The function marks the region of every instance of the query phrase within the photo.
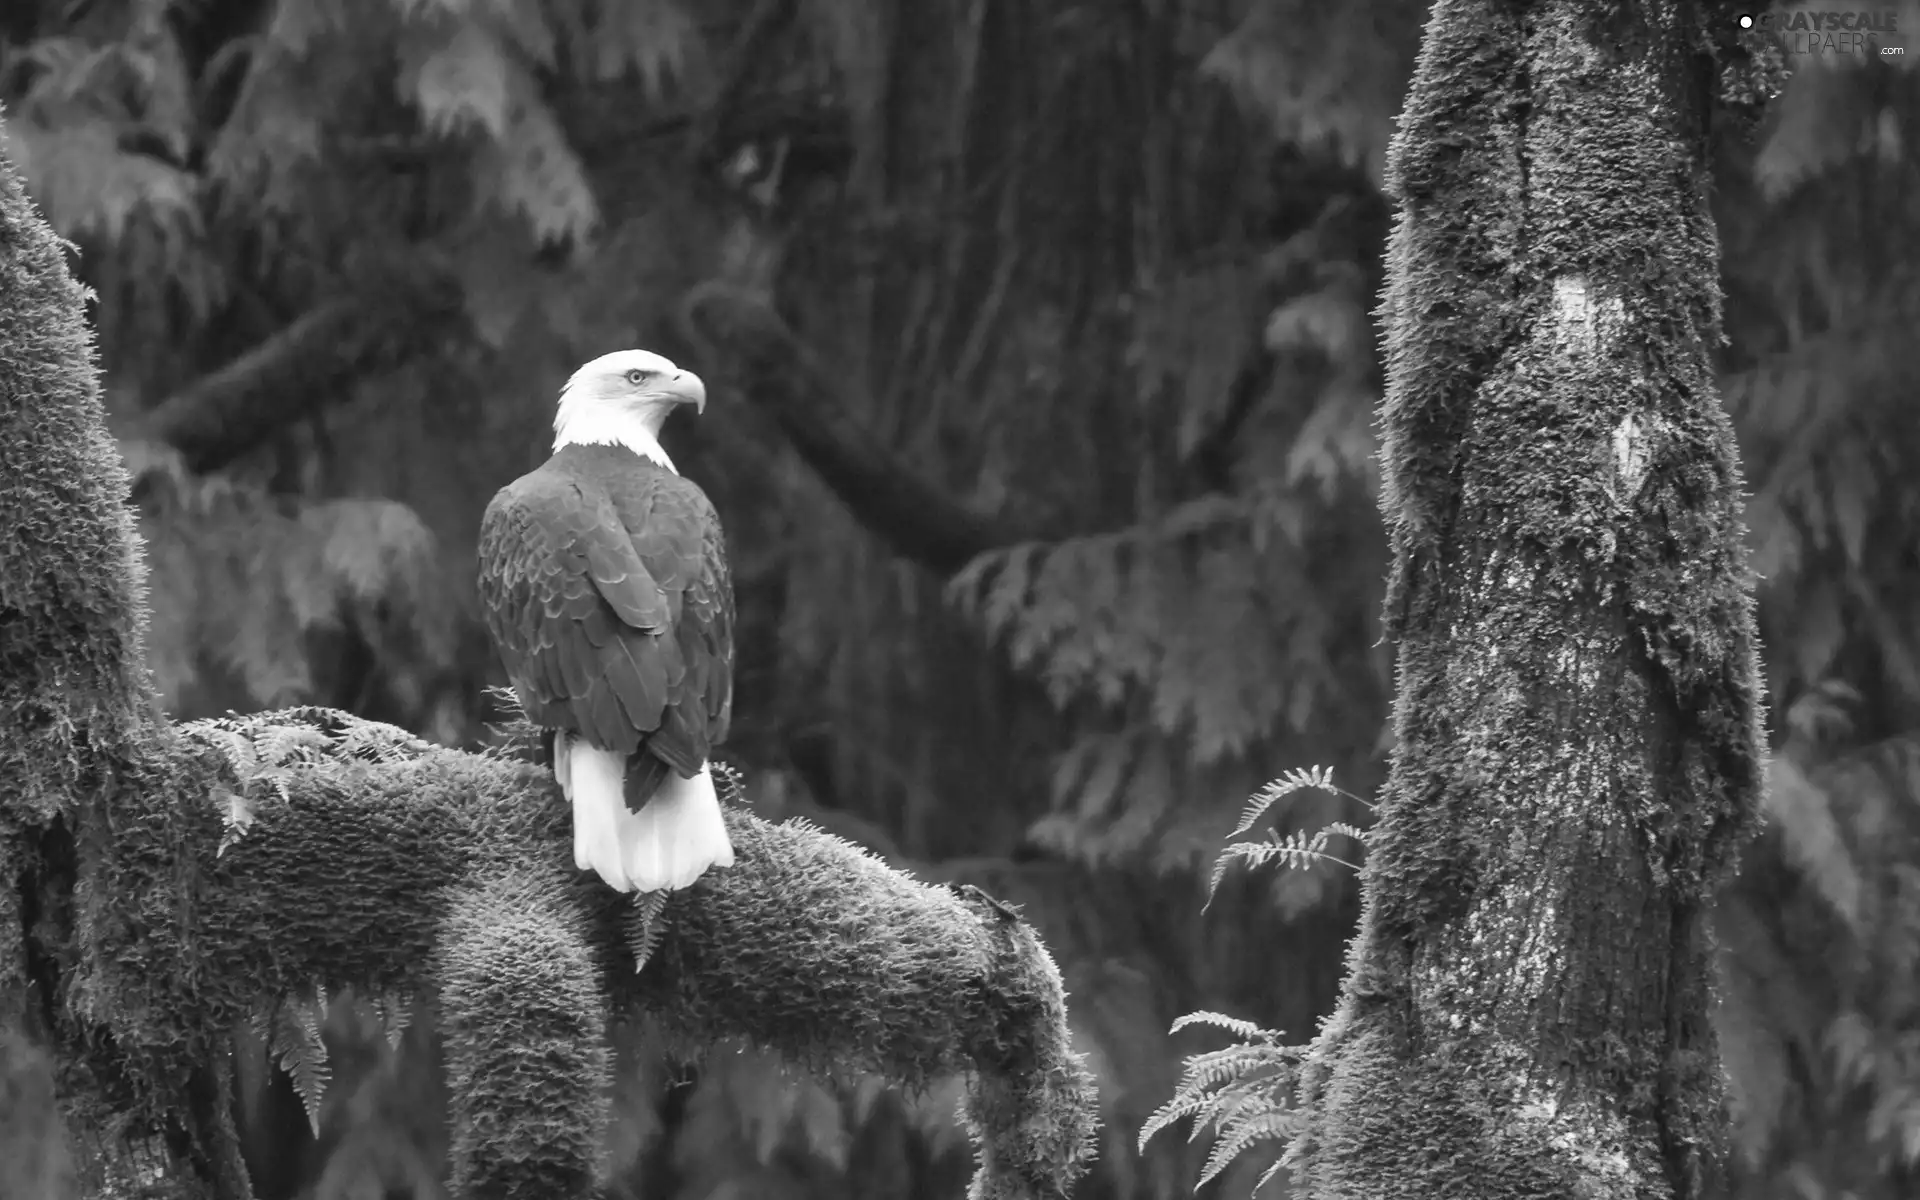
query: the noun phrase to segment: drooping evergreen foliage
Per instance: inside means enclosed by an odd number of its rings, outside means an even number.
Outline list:
[[[460,649],[463,609],[449,580],[440,541],[411,507],[389,500],[359,497],[280,498],[252,481],[193,474],[173,447],[144,440],[121,441],[139,506],[152,588],[166,603],[154,607],[148,657],[163,704],[192,711],[211,674],[235,678],[247,698],[269,705],[311,699],[339,669],[327,660],[349,636],[388,664],[383,679],[402,712],[431,715]],[[462,731],[435,721],[431,732],[457,738]]]
[[[1802,1194],[1896,1197],[1920,1183],[1920,1065],[1914,1057],[1920,955],[1915,955],[1916,918],[1920,780],[1912,737],[1900,737],[1836,753],[1793,740],[1774,766],[1767,793],[1770,828],[1721,902],[1714,918],[1725,982],[1717,1018],[1736,1113],[1735,1143],[1754,1180],[1749,1194],[1768,1198]]]

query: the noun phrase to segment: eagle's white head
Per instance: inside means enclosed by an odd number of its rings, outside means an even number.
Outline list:
[[[701,379],[659,355],[638,349],[609,353],[580,366],[562,390],[554,422],[556,450],[568,444],[622,445],[670,470],[675,469],[659,443],[659,433],[669,413],[683,404],[693,404],[697,412],[704,411],[705,389]]]

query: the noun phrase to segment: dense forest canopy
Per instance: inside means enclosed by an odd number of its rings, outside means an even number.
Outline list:
[[[715,402],[667,433],[677,463],[716,498],[733,546],[743,636],[733,754],[754,772],[759,802],[1022,904],[1060,955],[1108,1111],[1103,1184],[1121,1195],[1184,1192],[1194,1151],[1130,1149],[1193,1035],[1161,1036],[1176,1013],[1218,1008],[1304,1035],[1332,1001],[1355,898],[1343,872],[1236,875],[1204,918],[1198,887],[1246,795],[1288,767],[1324,762],[1362,797],[1381,781],[1393,674],[1376,616],[1387,546],[1373,505],[1378,301],[1388,214],[1378,178],[1427,7],[1404,0],[1325,5],[1296,0],[717,0],[29,0],[0,10],[0,86],[11,156],[90,287],[112,417],[134,479],[153,573],[152,666],[177,716],[328,702],[459,745],[483,736],[496,669],[472,615],[473,533],[491,491],[541,458],[557,382],[594,353],[645,344],[706,375]],[[1903,60],[1804,60],[1759,123],[1717,126],[1715,178],[1728,337],[1717,366],[1745,460],[1776,748],[1770,834],[1721,909],[1729,982],[1721,1020],[1756,1197],[1795,1187],[1901,1196],[1917,1166],[1912,731],[1920,717],[1916,438],[1901,382],[1912,377],[1915,78]],[[662,1107],[639,1048],[617,1152],[691,1187],[779,1174],[784,1195],[937,1171],[899,1132],[919,1125],[955,1144],[949,1102],[909,1108],[794,1082],[746,1059]],[[333,1161],[425,1083],[388,1065],[337,1091],[313,1162]],[[1354,803],[1303,791],[1279,813],[1286,830],[1367,817]],[[379,1044],[334,1005],[341,1054]]]

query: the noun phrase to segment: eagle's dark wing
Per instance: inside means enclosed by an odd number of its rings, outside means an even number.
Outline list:
[[[695,774],[730,724],[734,605],[722,532],[712,505],[698,486],[619,447],[565,447],[540,468],[502,489],[485,510],[479,541],[479,591],[486,624],[529,719],[535,725],[580,733],[594,746],[629,754],[642,747],[684,776]]]

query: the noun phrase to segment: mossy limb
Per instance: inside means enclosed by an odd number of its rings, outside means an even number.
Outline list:
[[[600,1172],[611,1080],[604,993],[582,915],[556,872],[508,868],[457,887],[440,928],[437,971],[452,1120],[451,1181],[454,1194],[478,1200],[532,1200],[552,1196],[587,1196]]]
[[[572,868],[569,810],[544,765],[411,743],[370,751],[364,722],[329,710],[303,709],[178,727],[172,790],[148,820],[125,828],[106,867],[115,895],[149,897],[136,908],[154,919],[108,926],[100,934],[107,959],[136,965],[137,980],[115,973],[110,990],[123,998],[148,988],[154,1000],[117,1019],[157,1098],[182,1094],[181,1057],[164,1049],[198,1044],[269,996],[311,989],[314,981],[376,993],[437,993],[449,1031],[450,1083],[462,1127],[476,1131],[459,1177],[467,1195],[569,1194],[556,1180],[584,1181],[605,1114],[599,1089],[566,1090],[604,1067],[604,1005],[617,1012],[649,1011],[690,1057],[713,1044],[743,1038],[824,1074],[871,1071],[913,1088],[955,1071],[971,1075],[967,1115],[981,1155],[972,1195],[985,1200],[1064,1198],[1092,1157],[1097,1106],[1090,1075],[1070,1045],[1061,975],[1032,930],[1002,907],[912,879],[848,843],[797,821],[776,826],[729,807],[736,862],[674,897],[658,917],[658,945],[643,971],[634,971],[631,900]],[[257,755],[244,779],[230,750],[238,729],[252,744],[302,747],[292,758]],[[536,1024],[552,1050],[553,1075],[534,1073],[518,1047]],[[236,801],[247,811],[244,833],[229,828]],[[562,1123],[588,1140],[576,1144],[555,1132]],[[510,1080],[520,1099],[502,1103]]]

